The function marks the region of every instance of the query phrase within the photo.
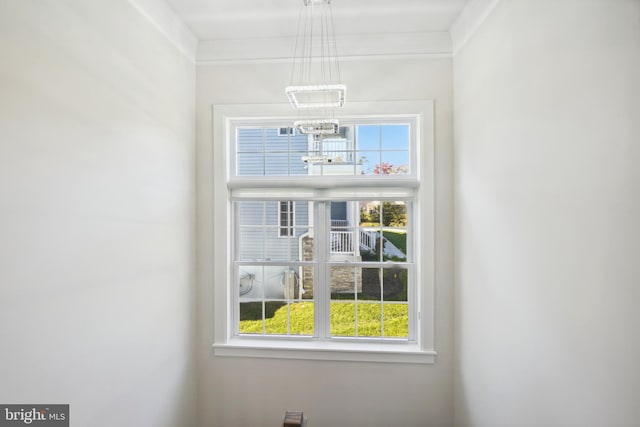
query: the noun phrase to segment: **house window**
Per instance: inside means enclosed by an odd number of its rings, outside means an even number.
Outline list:
[[[295,128],[289,127],[280,127],[282,128],[278,128],[278,136],[283,136],[294,135],[295,133]]]
[[[220,306],[226,315],[217,319],[216,354],[351,360],[407,361],[424,363],[433,360],[430,287],[434,286],[422,258],[426,247],[421,230],[428,229],[429,198],[422,192],[419,135],[422,124],[418,115],[397,115],[342,118],[340,135],[319,140],[305,134],[288,134],[286,144],[282,142],[281,125],[291,119],[264,119],[230,118],[225,121],[227,140],[227,178],[221,190],[227,197],[229,215],[226,221],[229,239],[218,246],[227,264],[217,263],[226,269],[225,289],[216,292],[228,302]]]
[[[294,237],[295,216],[294,201],[280,201],[279,204],[279,237]]]

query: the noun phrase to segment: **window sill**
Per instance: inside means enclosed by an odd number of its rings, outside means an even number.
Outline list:
[[[367,342],[361,343],[325,341],[287,341],[243,339],[232,339],[228,342],[223,344],[213,344],[214,356],[229,357],[242,357],[288,359],[309,360],[340,361],[391,363],[431,364],[435,363],[436,351],[421,351],[417,345],[404,343],[375,343]]]

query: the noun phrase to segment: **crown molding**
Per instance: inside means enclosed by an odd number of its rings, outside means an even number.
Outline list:
[[[340,60],[375,58],[422,57],[442,57],[451,56],[452,48],[451,38],[449,32],[426,32],[422,33],[364,34],[336,36]],[[206,65],[220,63],[259,62],[291,62],[295,44],[295,37],[282,37],[278,38],[260,38],[201,40],[198,45],[196,58],[199,65]]]
[[[131,5],[155,27],[160,33],[166,37],[173,46],[192,62],[196,62],[196,58],[198,41],[196,37],[181,19],[164,0],[128,0]]]
[[[500,0],[471,0],[464,8],[456,20],[450,28],[450,32],[452,44],[452,51],[454,56],[463,48],[491,13]]]

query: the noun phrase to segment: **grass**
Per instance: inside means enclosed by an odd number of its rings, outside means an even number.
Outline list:
[[[408,337],[408,304],[379,303],[379,302],[331,301],[330,326],[332,336],[356,336],[356,313],[358,322],[357,336],[372,337],[382,337],[382,311],[384,307],[384,337]],[[293,335],[313,335],[314,329],[314,305],[311,301],[289,304],[291,324],[289,332]],[[269,334],[288,334],[287,321],[288,305],[284,305],[273,312],[273,316],[265,319],[264,324],[264,333]],[[240,332],[248,334],[263,334],[263,320],[240,320]]]
[[[388,230],[383,230],[383,236],[395,246],[399,249],[405,254],[407,253],[407,238],[406,231],[402,231],[400,232]]]

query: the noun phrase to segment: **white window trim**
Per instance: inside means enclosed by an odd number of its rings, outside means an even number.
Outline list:
[[[434,363],[436,355],[434,346],[435,316],[435,222],[434,191],[435,187],[434,168],[434,105],[432,100],[415,101],[351,102],[341,112],[346,116],[357,118],[371,118],[377,116],[398,116],[417,115],[418,119],[416,156],[420,156],[421,170],[415,171],[418,184],[415,194],[416,206],[413,214],[417,217],[415,232],[417,246],[416,275],[421,279],[417,286],[417,301],[419,305],[419,334],[415,343],[362,340],[321,340],[305,338],[233,337],[229,327],[232,323],[233,310],[230,289],[231,254],[229,248],[232,230],[228,226],[231,210],[228,182],[234,182],[229,178],[232,171],[227,142],[231,140],[229,122],[240,118],[262,120],[282,119],[294,121],[289,104],[249,104],[217,105],[213,106],[213,216],[212,220],[215,237],[213,241],[214,291],[214,355],[219,356],[282,358],[293,359],[415,363]],[[345,184],[344,193],[359,193],[357,188],[350,188]],[[277,194],[277,188],[265,188],[260,194],[270,193]]]

